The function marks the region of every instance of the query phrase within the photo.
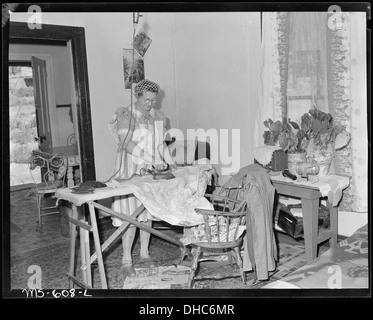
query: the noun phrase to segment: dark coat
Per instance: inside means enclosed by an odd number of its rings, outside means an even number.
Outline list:
[[[272,184],[268,173],[259,164],[253,164],[242,168],[230,181],[231,185],[239,185],[243,182],[245,185],[245,191],[241,196],[247,200],[248,207],[246,217],[246,240],[243,260],[245,271],[255,268],[256,274],[258,280],[267,280],[269,277],[269,272],[276,270],[277,248],[274,233],[274,224],[273,219],[274,205],[275,189]]]

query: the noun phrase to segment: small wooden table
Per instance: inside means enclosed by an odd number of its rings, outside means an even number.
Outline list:
[[[33,150],[33,154],[42,156],[49,155],[50,157],[56,154],[62,154],[66,156],[67,158],[68,164],[67,173],[66,178],[67,176],[67,185],[69,189],[75,185],[74,180],[74,175],[73,170],[75,166],[80,166],[80,158],[77,146],[63,146],[61,147],[55,147],[50,150],[52,151],[46,152],[38,150]]]
[[[331,247],[337,244],[338,226],[338,202],[336,205],[335,201],[330,201],[331,194],[337,190],[343,190],[349,185],[349,178],[335,175],[329,175],[324,177],[320,177],[318,182],[313,184],[308,181],[296,181],[280,176],[271,176],[272,183],[278,194],[294,198],[301,198],[303,220],[304,238],[307,263],[311,261],[317,257],[317,251],[318,245],[328,239]],[[327,230],[319,230],[318,224],[319,208],[321,198],[327,198],[327,206],[330,211],[330,228]]]

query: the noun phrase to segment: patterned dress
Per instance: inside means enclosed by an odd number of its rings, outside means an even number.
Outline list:
[[[130,135],[133,142],[141,149],[156,157],[158,159],[162,159],[157,148],[164,143],[165,119],[163,113],[158,110],[151,109],[148,116],[144,115],[133,106],[131,115],[131,106],[118,108],[111,122],[109,123],[109,127],[114,137],[118,143],[118,149],[115,168],[115,179],[127,179],[135,174],[139,174],[142,168],[149,169],[153,165],[146,162],[142,159],[126,151],[121,152],[121,143],[118,135]],[[118,212],[129,215],[133,213],[142,203],[133,195],[122,196],[114,197],[112,205],[112,209]],[[157,220],[146,210],[138,217],[138,221]],[[123,220],[113,217],[112,218],[114,226],[119,227],[123,222]]]

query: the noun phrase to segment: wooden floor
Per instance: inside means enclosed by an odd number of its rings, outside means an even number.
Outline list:
[[[42,229],[38,230],[38,220],[36,202],[36,198],[32,195],[27,196],[29,189],[16,190],[11,192],[11,251],[12,255],[21,258],[22,255],[27,255],[31,254],[35,251],[58,244],[69,242],[71,240],[62,234],[61,216],[59,214],[43,217]],[[276,236],[281,238],[279,241],[289,244],[298,245],[304,245],[303,239],[296,240],[286,234],[280,233]],[[109,218],[104,218],[99,221],[101,228],[112,228],[111,221]],[[45,203],[54,204],[56,199],[47,199]]]
[[[60,214],[44,217],[42,228],[38,231],[38,220],[36,202],[36,198],[33,194],[28,196],[28,189],[12,191],[10,195],[10,213],[11,217],[10,222],[10,248],[12,273],[11,274],[12,279],[16,287],[24,286],[25,279],[27,279],[27,269],[29,265],[38,264],[43,265],[43,269],[48,271],[48,276],[53,280],[60,277],[67,272],[68,268],[69,252],[69,245],[70,239],[62,234],[61,225],[61,219]],[[178,249],[171,246],[168,247],[161,241],[152,240],[150,251],[159,256],[154,258],[162,260],[166,254],[171,259],[178,256]],[[283,233],[276,232],[277,242],[289,245],[289,248],[303,248],[304,244],[303,239],[297,240]],[[104,218],[99,221],[100,231],[113,229],[110,218]],[[121,251],[120,244],[118,244],[116,249],[119,255]],[[55,203],[56,199],[48,199],[51,204]],[[115,259],[120,264],[120,256]],[[326,244],[323,251],[327,250],[327,242]],[[179,230],[169,232],[181,232]],[[45,255],[46,251],[50,254]]]

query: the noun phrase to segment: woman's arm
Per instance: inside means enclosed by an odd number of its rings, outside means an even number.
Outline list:
[[[136,130],[135,127],[134,119],[130,120],[130,115],[128,112],[124,112],[119,115],[118,114],[117,132],[119,139],[121,152],[127,152],[137,157],[142,159],[146,162],[151,164],[154,163],[154,156],[153,156],[144,150],[137,146],[137,144],[132,140],[134,131]]]
[[[122,152],[125,151],[137,157],[142,159],[146,162],[152,165],[155,161],[155,157],[150,154],[144,150],[139,147],[131,140],[132,136],[133,135],[128,135],[125,139],[125,134],[121,134],[120,136],[119,134],[120,141],[122,145]]]

